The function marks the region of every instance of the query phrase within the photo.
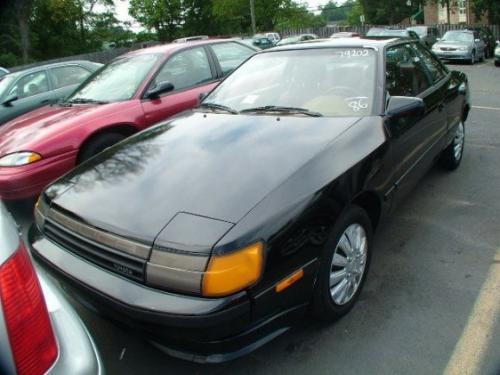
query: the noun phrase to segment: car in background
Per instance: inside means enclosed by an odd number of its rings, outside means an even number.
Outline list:
[[[0,67],[0,81],[6,74],[10,73],[8,72],[10,71],[2,67]]]
[[[36,208],[36,225],[29,240],[33,256],[67,286],[86,306],[140,334],[169,354],[197,362],[221,362],[246,354],[286,331],[308,311],[319,320],[333,321],[348,313],[358,299],[369,268],[374,230],[437,161],[447,170],[457,169],[463,157],[465,124],[470,105],[467,77],[463,72],[451,72],[420,42],[394,39],[381,41],[353,38],[297,44],[256,53],[217,86],[195,110],[146,130],[89,160],[45,189]]]
[[[330,37],[331,39],[344,38],[359,38],[363,36],[360,33],[356,32],[336,32],[338,33],[333,33]]]
[[[37,195],[43,187],[75,166],[110,146],[141,130],[197,105],[201,94],[209,91],[223,78],[257,50],[235,40],[204,40],[184,43],[175,43],[137,50],[119,57],[101,69],[84,83],[66,100],[58,104],[44,107],[17,118],[0,127],[0,199],[23,199]]]
[[[5,75],[0,82],[0,126],[10,120],[16,117],[40,107],[55,103],[71,94],[74,90],[92,74],[100,68],[102,64],[86,61],[66,61],[66,62],[44,65]]]
[[[273,32],[268,32],[264,34],[267,35],[265,36],[275,44],[279,42],[281,39],[279,33]]]
[[[257,34],[252,37],[252,45],[262,50],[262,49],[266,49],[274,47],[276,43],[266,35],[264,34]]]
[[[476,31],[460,30],[450,30],[445,33],[441,39],[432,46],[432,52],[442,60],[447,61],[456,60],[469,62],[472,66],[477,61],[484,61],[485,57],[485,44]]]
[[[497,67],[500,67],[500,41],[499,43],[497,40],[496,45],[494,52],[494,62]]]
[[[426,47],[431,48],[432,46],[437,40],[440,36],[437,27],[427,26],[412,26],[407,28],[407,29],[416,33],[420,39],[420,40]]]
[[[299,34],[301,35],[290,36],[283,39],[276,44],[277,46],[281,46],[299,43],[307,41],[310,41],[315,40],[320,38],[315,34]]]
[[[56,285],[44,271],[33,266],[31,258],[20,237],[14,221],[0,200],[0,373],[4,375],[61,375],[65,374],[86,375],[97,375],[105,373],[100,356],[91,336],[77,314]]]
[[[486,26],[477,26],[473,27],[468,27],[467,30],[476,31],[481,39],[484,41],[485,45],[485,58],[489,58],[493,56],[494,54],[495,47],[496,43],[496,39],[490,28]]]
[[[192,36],[181,38],[176,39],[171,42],[174,43],[184,43],[192,41],[202,40],[206,40],[209,39],[209,36],[205,35],[199,35],[197,36]]]
[[[419,36],[415,31],[402,29],[393,29],[389,28],[372,27],[368,31],[365,38],[378,39],[383,39],[400,38],[412,40],[420,40]]]

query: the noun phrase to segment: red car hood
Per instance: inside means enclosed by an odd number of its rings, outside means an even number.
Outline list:
[[[55,134],[60,135],[65,132],[74,131],[75,127],[85,125],[85,124],[107,116],[111,116],[124,106],[130,107],[130,102],[120,102],[103,105],[76,105],[69,107],[59,106],[59,105],[43,107],[34,111],[21,116],[1,126],[0,127],[0,156],[17,151],[28,151],[41,152],[38,147],[43,143],[47,143]]]

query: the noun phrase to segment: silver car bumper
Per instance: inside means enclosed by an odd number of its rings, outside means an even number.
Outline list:
[[[63,375],[67,374],[78,375],[100,375],[104,374],[103,364],[96,346],[92,338],[87,329],[75,311],[52,280],[40,267],[36,267],[38,275],[56,336],[59,348],[59,355],[52,368],[48,371],[48,375]]]
[[[451,51],[447,52],[443,51],[439,51],[433,50],[434,54],[438,57],[443,60],[469,60],[473,57],[472,56],[471,52],[467,51]]]

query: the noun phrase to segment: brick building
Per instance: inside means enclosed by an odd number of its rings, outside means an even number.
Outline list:
[[[424,6],[424,23],[429,25],[436,24],[488,24],[488,19],[487,15],[483,15],[478,19],[471,8],[470,0],[450,0],[450,4],[449,21],[448,17],[447,5],[442,6],[439,0],[435,0],[430,2]]]

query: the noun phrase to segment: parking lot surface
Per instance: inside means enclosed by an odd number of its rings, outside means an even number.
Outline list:
[[[421,181],[389,220],[380,227],[376,236],[371,268],[365,287],[359,301],[350,314],[334,324],[321,324],[306,318],[285,334],[246,357],[221,365],[198,365],[169,357],[145,342],[74,303],[95,339],[103,357],[107,373],[112,374],[337,374],[477,374],[500,375],[500,68],[495,68],[492,59],[473,66],[453,64],[448,67],[466,72],[470,81],[473,107],[466,125],[466,142],[464,158],[459,169],[452,173],[435,168]],[[26,229],[31,221],[29,211],[10,205],[17,219]]]

